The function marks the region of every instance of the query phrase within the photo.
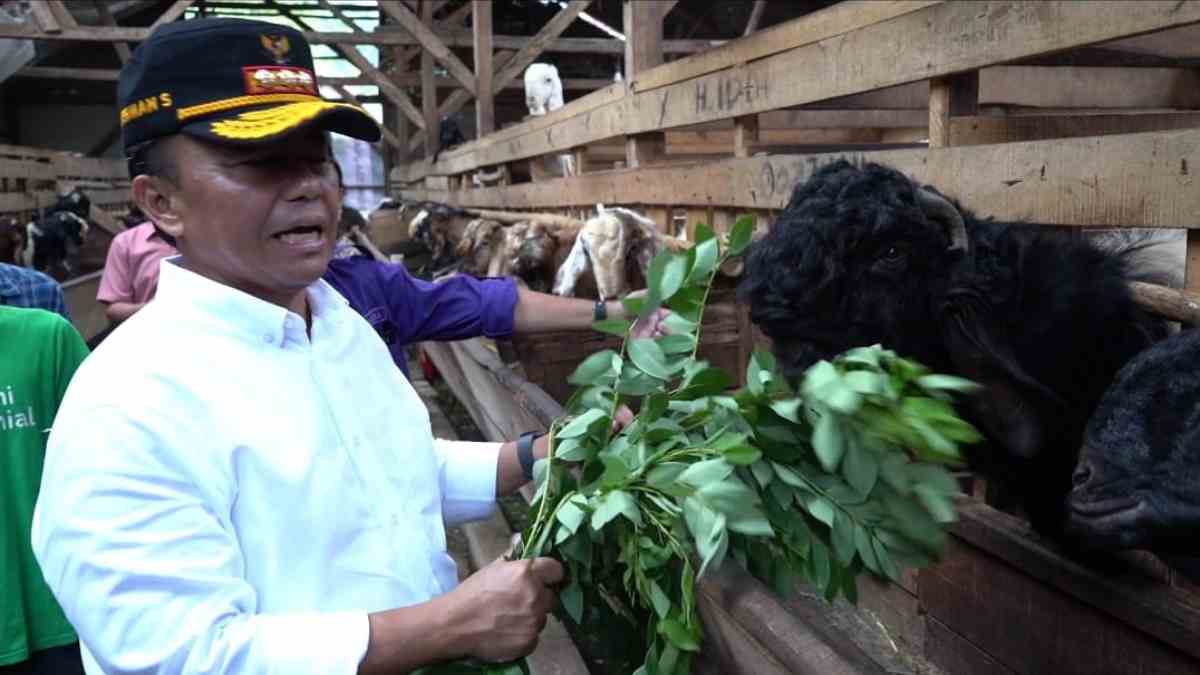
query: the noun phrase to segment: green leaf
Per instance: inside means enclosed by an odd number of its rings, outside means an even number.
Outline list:
[[[769,463],[760,459],[750,465],[751,472],[761,488],[765,488],[773,482],[775,475]],[[737,462],[732,461],[727,454],[726,459],[736,464]]]
[[[832,528],[835,516],[835,510],[832,504],[826,499],[822,497],[814,497],[808,501],[807,506],[809,513],[815,518],[826,525]]]
[[[657,615],[662,619],[667,617],[673,604],[670,599],[655,580],[650,579],[647,584],[649,592],[651,603]]]
[[[688,334],[669,334],[656,339],[663,352],[667,354],[675,354],[690,353],[695,347],[695,338]]]
[[[623,515],[636,525],[640,527],[643,521],[635,499],[626,492],[619,490],[614,490],[605,494],[594,503],[594,509],[591,520],[591,526],[593,530],[600,530],[618,515]]]
[[[627,296],[621,300],[627,316],[640,316],[647,303],[645,297],[629,297]]]
[[[638,419],[647,424],[654,422],[661,417],[666,410],[668,405],[668,397],[666,393],[662,392],[657,392],[646,397],[638,414]]]
[[[697,398],[721,393],[733,384],[732,378],[722,370],[717,368],[707,368],[699,371],[685,380],[679,391],[675,394],[676,398],[684,400]]]
[[[831,541],[834,554],[837,560],[844,565],[849,565],[853,560],[855,553],[855,527],[853,521],[843,512],[839,510],[835,515],[831,532]]]
[[[658,627],[658,632],[668,639],[672,645],[681,650],[694,652],[699,651],[700,647],[699,641],[692,631],[687,628],[683,623],[674,618],[659,620]]]
[[[603,419],[608,419],[604,411],[596,409],[590,409],[575,418],[556,434],[557,438],[562,439],[566,439],[573,438],[584,435],[588,432],[591,425]]]
[[[827,411],[819,417],[813,432],[812,441],[813,450],[825,471],[832,473],[837,470],[845,451],[845,443],[835,414]]]
[[[687,275],[687,255],[664,251],[656,256],[649,267],[647,278],[649,297],[660,303],[664,302],[672,298],[682,285]]]
[[[880,539],[873,540],[873,546],[876,556],[878,566],[885,577],[895,582],[900,581],[900,572],[887,549]]]
[[[855,547],[864,565],[871,571],[877,574],[882,574],[870,535],[866,529],[861,525],[855,524],[854,529],[854,539]]]
[[[712,228],[706,223],[697,223],[694,228],[693,240],[698,244],[715,238],[716,235]]]
[[[583,595],[577,577],[572,577],[571,582],[560,592],[558,596],[563,608],[576,624],[580,623],[582,619],[583,609]]]
[[[565,461],[572,462],[580,462],[585,460],[590,456],[589,447],[580,442],[579,438],[571,438],[569,439],[563,439],[556,444],[555,451],[555,458]]]
[[[860,394],[873,395],[882,394],[885,388],[886,376],[879,373],[862,370],[860,371],[853,371],[846,373],[843,379],[844,384],[853,391]]]
[[[568,380],[569,383],[579,386],[594,384],[602,377],[615,372],[614,364],[619,367],[621,360],[614,350],[610,349],[592,354],[579,364]]]
[[[628,349],[629,357],[636,366],[647,374],[660,380],[669,380],[675,370],[667,366],[666,357],[662,350],[654,340],[646,338],[632,340],[629,344]]]
[[[952,391],[964,393],[972,393],[981,389],[980,385],[970,380],[952,375],[931,374],[917,378],[916,383],[919,387],[929,390],[937,390]]]
[[[802,423],[799,415],[803,402],[800,398],[791,398],[787,399],[773,401],[770,405],[770,408],[781,417],[797,424]]]
[[[751,215],[746,215],[737,219],[729,235],[729,242],[728,251],[730,256],[738,256],[742,254],[750,244],[752,240],[754,229],[754,217]]]
[[[661,325],[674,336],[678,336],[691,335],[698,325],[697,323],[689,320],[676,313],[671,313],[662,321]]]
[[[632,326],[632,322],[627,320],[619,319],[608,319],[600,321],[593,322],[592,327],[594,331],[614,335],[620,337],[624,337],[629,331]]]
[[[851,445],[847,450],[841,466],[843,476],[854,490],[863,497],[867,497],[873,489],[879,474],[879,465],[871,451],[858,445]]]
[[[575,533],[581,523],[585,520],[587,515],[585,511],[582,507],[582,504],[586,504],[586,499],[579,495],[575,495],[569,500],[562,503],[559,507],[556,516],[557,521],[562,525],[565,530],[571,534]]]
[[[716,266],[719,254],[719,247],[718,240],[714,237],[697,243],[693,248],[695,260],[688,277],[688,282],[699,284],[706,282]]]
[[[924,507],[938,523],[948,523],[957,521],[957,514],[952,500],[932,487],[924,484],[914,486],[914,492]]]
[[[766,392],[766,384],[773,380],[776,367],[775,359],[770,353],[757,348],[752,355],[747,368],[747,387],[755,396],[761,396]]]
[[[650,376],[638,368],[626,366],[623,370],[616,386],[616,391],[621,394],[635,396],[644,396],[661,390],[661,380]]]
[[[723,457],[730,463],[736,465],[757,467],[762,456],[762,452],[750,445],[741,444],[728,448],[722,450]],[[763,465],[765,471],[770,475],[770,468]]]
[[[734,466],[722,458],[718,458],[694,463],[689,466],[677,477],[677,481],[685,483],[701,488],[711,483],[722,481],[734,471]]]

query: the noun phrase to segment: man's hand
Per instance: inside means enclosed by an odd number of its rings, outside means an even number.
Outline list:
[[[491,662],[502,662],[522,657],[532,652],[555,600],[555,593],[549,588],[563,580],[564,571],[560,563],[550,557],[510,562],[497,561],[478,571],[444,597],[451,603],[452,625],[462,648],[460,656],[468,656]]]
[[[662,323],[671,313],[669,309],[661,307],[643,319],[636,319],[631,329],[630,336],[635,339],[644,338],[656,338],[670,333]],[[647,295],[647,289],[640,289],[629,294],[627,298],[641,298]]]

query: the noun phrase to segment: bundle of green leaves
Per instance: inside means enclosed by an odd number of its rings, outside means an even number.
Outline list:
[[[752,221],[746,217],[732,227],[726,248],[707,226],[696,227],[696,245],[686,252],[659,254],[649,270],[647,295],[624,301],[631,314],[645,315],[663,304],[672,310],[668,335],[654,339],[629,339],[630,321],[598,321],[596,329],[624,337],[621,349],[594,353],[577,367],[570,381],[579,387],[566,406],[568,415],[551,427],[550,455],[534,467],[538,488],[528,528],[523,532],[524,557],[552,555],[567,565],[569,582],[559,594],[563,610],[588,630],[608,630],[587,620],[603,603],[637,627],[646,640],[645,660],[635,675],[687,674],[703,640],[695,593],[697,580],[730,557],[783,594],[799,579],[821,590],[826,598],[856,599],[856,576],[865,572],[896,581],[903,567],[928,565],[943,549],[945,525],[956,518],[952,499],[959,487],[945,467],[959,462],[958,444],[977,441],[978,433],[954,413],[952,395],[975,387],[964,379],[936,374],[879,346],[856,349],[810,368],[794,387],[779,372],[770,354],[756,351],[747,369],[745,388],[731,393],[732,376],[697,357],[701,321],[718,268],[730,257],[741,255],[751,241]],[[616,433],[613,418],[623,403],[638,409],[633,421]]]

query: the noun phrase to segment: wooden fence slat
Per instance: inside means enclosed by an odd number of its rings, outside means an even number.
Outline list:
[[[807,178],[820,164],[845,156],[854,161],[873,161],[888,164],[959,199],[980,214],[1047,224],[1131,227],[1200,228],[1200,190],[1189,189],[1200,161],[1200,130],[1173,131],[941,149],[845,152],[827,155],[783,155],[718,161],[687,165],[601,172],[537,183],[446,193],[401,189],[402,198],[437,201],[479,208],[529,209],[605,204],[692,205],[717,204],[729,208],[783,209],[795,184]]]

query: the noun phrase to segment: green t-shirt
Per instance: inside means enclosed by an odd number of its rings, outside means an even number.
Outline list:
[[[72,325],[58,315],[41,310],[0,306],[0,666],[26,660],[32,652],[75,642],[76,635],[47,586],[31,549],[31,521],[41,480],[48,432],[73,373],[87,354],[87,347]]]

